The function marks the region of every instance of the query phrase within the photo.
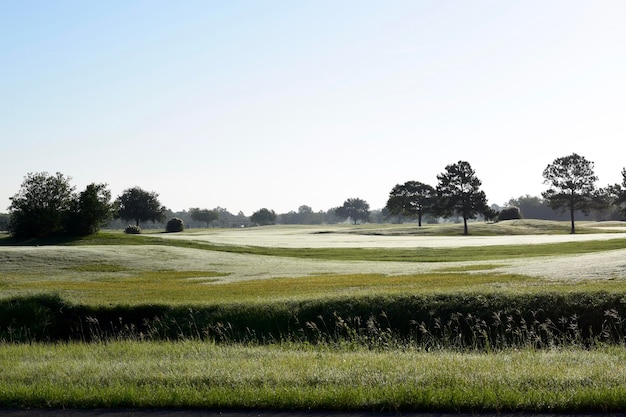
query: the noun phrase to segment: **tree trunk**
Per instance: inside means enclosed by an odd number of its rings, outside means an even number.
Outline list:
[[[572,207],[571,206],[570,211],[571,225],[570,234],[575,234],[575,227],[574,212],[574,208]]]
[[[467,219],[464,215],[463,219],[464,223],[464,235],[468,235],[468,228],[467,223]]]
[[[422,225],[422,216],[420,213],[418,216],[418,227],[421,227]]]

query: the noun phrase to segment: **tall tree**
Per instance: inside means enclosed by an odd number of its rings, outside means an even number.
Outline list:
[[[70,184],[70,178],[58,172],[54,175],[50,175],[46,172],[28,173],[25,178],[18,193],[10,198],[11,202],[9,209],[11,217],[9,228],[12,235],[16,237],[44,237],[52,234],[64,232],[64,220],[71,208],[73,188]]]
[[[409,217],[413,217],[418,219],[418,226],[422,226],[422,217],[432,209],[435,201],[435,189],[429,185],[416,181],[409,181],[402,184],[397,184],[390,193],[386,206],[390,214],[395,215],[401,215]]]
[[[134,187],[124,191],[116,200],[115,204],[116,208],[116,216],[127,221],[134,220],[137,227],[140,222],[145,222],[149,221],[156,222],[162,222],[165,218],[166,208],[159,202],[157,193],[145,191],[139,187]]]
[[[481,182],[476,176],[475,171],[467,161],[461,161],[446,166],[445,171],[437,176],[439,182],[436,188],[437,198],[437,211],[444,217],[449,217],[452,215],[457,215],[462,216],[464,224],[464,235],[468,235],[468,229],[467,220],[475,218],[479,214],[486,214],[490,213],[490,209],[487,205],[487,200],[484,192],[480,190]]]
[[[66,221],[66,230],[73,235],[87,235],[95,233],[113,216],[113,206],[111,203],[111,194],[106,184],[98,184],[92,183],[87,186],[86,189],[73,198],[72,207]]]
[[[542,195],[552,209],[557,210],[568,210],[570,214],[570,220],[571,224],[570,233],[575,234],[575,211],[579,210],[586,214],[593,208],[597,201],[595,183],[598,179],[594,172],[594,163],[581,156],[575,153],[568,156],[557,158],[543,170],[544,184],[549,184],[549,189],[543,192]]]
[[[350,218],[355,225],[360,221],[364,222],[369,220],[370,213],[369,208],[369,204],[365,200],[358,198],[348,198],[343,204],[343,205],[335,209],[335,214],[339,217],[345,219]]]
[[[192,208],[189,210],[192,220],[206,223],[207,229],[210,225],[210,223],[219,219],[219,214],[217,210],[213,210],[196,208]]]

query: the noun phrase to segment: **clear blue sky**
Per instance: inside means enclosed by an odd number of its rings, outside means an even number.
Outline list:
[[[135,185],[159,194],[162,203],[172,210],[222,207],[249,215],[262,206],[283,213],[307,204],[317,211],[341,205],[347,197],[365,198],[372,208],[382,208],[393,185],[413,179],[434,185],[446,165],[465,159],[475,170],[492,205],[527,194],[538,196],[545,188],[541,172],[554,159],[575,152],[594,162],[600,186],[621,182],[621,170],[626,164],[626,2],[621,0],[435,1],[406,0],[226,1],[64,1],[0,0],[0,212],[5,212],[27,172],[64,172],[80,190],[90,182],[107,182],[114,196]]]

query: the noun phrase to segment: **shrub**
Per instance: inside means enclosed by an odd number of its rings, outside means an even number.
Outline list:
[[[521,212],[519,207],[514,206],[510,206],[501,210],[499,214],[498,219],[500,221],[517,219],[521,219],[522,217]]]
[[[133,225],[129,225],[125,228],[124,233],[129,234],[140,234],[141,232],[141,230],[139,226]]]
[[[182,219],[174,217],[169,220],[168,221],[166,225],[166,232],[180,232],[184,230],[184,223]]]

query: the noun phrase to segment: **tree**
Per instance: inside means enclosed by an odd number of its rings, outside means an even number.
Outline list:
[[[0,231],[7,231],[9,230],[10,216],[9,214],[4,213],[0,213]]]
[[[116,216],[127,221],[134,220],[137,227],[140,222],[145,222],[149,221],[156,222],[162,222],[165,218],[166,208],[159,202],[157,193],[145,191],[139,187],[134,187],[124,191],[116,200],[115,204],[116,208]]]
[[[276,219],[277,215],[273,210],[269,210],[265,208],[263,208],[253,213],[249,220],[254,224],[261,226],[275,224]]]
[[[498,215],[498,220],[501,221],[520,219],[522,218],[521,211],[519,207],[511,205],[509,205],[500,211]]]
[[[612,193],[614,196],[614,203],[617,207],[619,212],[624,216],[626,216],[626,168],[623,168],[621,172],[622,176],[622,183],[611,187]]]
[[[460,161],[455,164],[446,165],[445,171],[437,176],[439,182],[436,188],[437,198],[436,208],[438,213],[444,217],[449,217],[453,215],[457,215],[462,216],[464,224],[464,235],[468,235],[468,231],[467,220],[475,218],[477,214],[490,214],[490,209],[487,205],[487,200],[484,192],[480,190],[481,182],[476,176],[475,172],[467,161]]]
[[[569,210],[571,226],[570,233],[575,234],[575,211],[579,210],[586,214],[597,205],[598,197],[596,192],[595,183],[598,179],[594,172],[594,163],[575,153],[571,155],[557,158],[543,170],[544,184],[549,184],[549,189],[541,194],[553,210]]]
[[[16,237],[43,237],[53,234],[64,232],[64,221],[71,207],[73,190],[69,178],[58,172],[54,175],[50,175],[46,172],[28,173],[25,178],[18,193],[10,198],[11,202],[9,209],[11,218],[9,226],[10,233]]]
[[[390,214],[395,215],[401,215],[409,217],[416,217],[418,220],[418,227],[422,225],[422,216],[431,210],[435,201],[435,189],[429,185],[416,181],[408,181],[401,185],[397,184],[390,193],[386,206]]]
[[[345,219],[350,218],[355,225],[360,221],[364,222],[369,220],[370,213],[369,209],[369,205],[366,201],[359,198],[348,198],[343,204],[343,205],[335,209],[335,212],[338,217]]]
[[[210,225],[210,223],[219,219],[219,214],[217,210],[213,210],[196,208],[192,208],[189,210],[192,220],[206,223],[207,229]]]
[[[69,234],[76,235],[87,235],[95,233],[113,216],[113,206],[110,201],[111,199],[111,194],[106,184],[98,184],[92,183],[86,187],[86,189],[73,198],[70,212],[67,215],[65,228]]]

